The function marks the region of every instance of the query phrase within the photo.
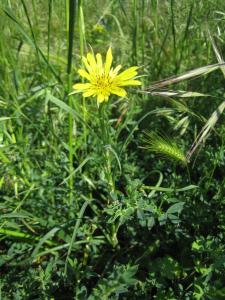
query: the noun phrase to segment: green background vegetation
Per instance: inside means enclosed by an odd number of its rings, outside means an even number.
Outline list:
[[[223,66],[214,70],[209,67],[187,80],[172,85],[154,86],[154,82],[208,65],[222,63],[225,50],[225,0],[133,0],[95,1],[27,0],[2,0],[0,6],[0,227],[0,299],[164,299],[225,299],[225,162],[224,147],[225,131],[223,110],[225,101],[224,89],[225,83]],[[114,65],[121,64],[126,68],[135,65],[140,66],[139,73],[143,84],[141,89],[129,88],[127,100],[112,96],[106,108],[104,120],[108,133],[108,142],[102,140],[101,129],[102,124],[94,98],[84,100],[81,94],[69,95],[73,83],[81,81],[76,72],[81,65],[81,56],[92,48],[96,52],[105,54],[111,44],[113,51]],[[115,192],[109,189],[104,170],[106,150],[110,156],[112,180],[115,184]],[[196,138],[200,145],[186,164],[185,157]],[[155,87],[152,93],[144,92],[148,87]],[[177,91],[177,95],[169,96],[168,90]],[[189,95],[179,91],[194,92]]]

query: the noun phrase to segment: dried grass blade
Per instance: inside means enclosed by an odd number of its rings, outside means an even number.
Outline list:
[[[207,137],[208,134],[215,125],[223,112],[225,108],[225,101],[223,101],[219,106],[212,114],[210,118],[209,118],[207,122],[198,135],[196,139],[192,145],[186,156],[187,161],[190,161],[190,159],[193,154],[198,147],[202,142],[204,142]]]
[[[187,72],[181,75],[177,76],[173,76],[161,81],[155,83],[150,86],[149,88],[145,89],[146,92],[150,92],[156,89],[160,88],[176,83],[180,82],[196,77],[203,75],[205,75],[216,70],[222,66],[225,66],[225,63],[219,63],[215,64],[209,65],[202,67],[198,68]]]

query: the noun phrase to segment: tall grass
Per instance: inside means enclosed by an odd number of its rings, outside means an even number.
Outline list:
[[[72,72],[73,54],[74,31],[75,18],[76,12],[76,0],[67,0],[66,5],[67,5],[66,12],[67,35],[67,47],[68,51],[67,60],[67,76],[68,74],[67,85],[68,101],[70,109],[71,108],[73,108],[73,98],[70,94],[72,90],[72,80],[73,76]],[[75,138],[74,133],[74,123],[73,118],[71,113],[69,113],[69,168],[69,172],[70,176],[69,183],[70,192],[69,201],[68,203],[71,204],[73,199],[74,178],[73,169],[73,143],[74,145],[73,139]]]
[[[85,30],[85,24],[83,8],[83,2],[84,1],[80,0],[78,2],[78,9],[79,31],[79,43],[80,53],[80,57],[83,57],[85,53],[84,54],[85,49],[87,49],[86,45]],[[83,127],[83,133],[84,137],[83,141],[85,146],[87,143],[87,129],[85,124],[86,122],[87,114],[86,101],[84,97],[83,97],[82,101],[83,119],[84,120]],[[83,63],[82,64],[82,68],[84,68]],[[82,81],[83,83],[83,78]]]

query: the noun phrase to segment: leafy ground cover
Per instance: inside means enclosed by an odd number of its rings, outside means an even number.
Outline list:
[[[0,224],[0,299],[165,299],[225,299],[225,213],[225,160],[224,145],[225,139],[224,112],[225,104],[224,87],[225,65],[223,59],[224,54],[225,4],[223,0],[180,1],[176,0],[75,1],[45,0],[36,1],[20,0],[1,0],[0,7]],[[83,97],[79,91],[72,89],[74,84],[88,82],[87,78],[81,78],[77,71],[86,67],[81,58],[89,53],[101,53],[103,61],[110,46],[113,54],[113,67],[122,64],[121,72],[133,66],[138,66],[138,75],[132,71],[132,79],[142,82],[140,86],[125,86],[127,94],[110,95],[109,101],[97,101],[95,97]]]

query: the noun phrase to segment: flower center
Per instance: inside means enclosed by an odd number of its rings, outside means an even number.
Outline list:
[[[97,75],[96,78],[95,85],[97,89],[105,90],[106,89],[110,88],[112,82],[111,81],[109,76],[104,74],[100,75]]]

